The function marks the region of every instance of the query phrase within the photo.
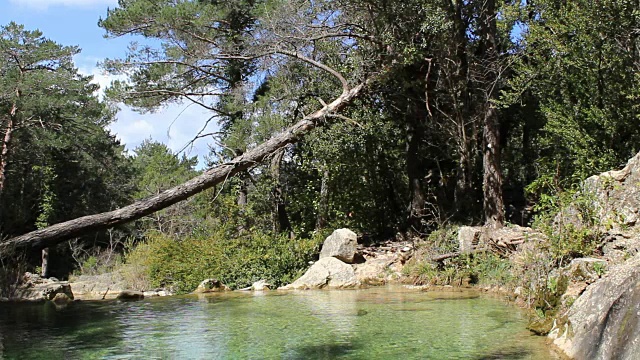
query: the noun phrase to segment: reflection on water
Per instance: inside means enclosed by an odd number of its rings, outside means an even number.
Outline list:
[[[38,359],[104,358],[109,359],[149,358],[164,359],[393,359],[548,359],[554,356],[545,346],[542,338],[532,336],[525,329],[525,318],[519,311],[496,300],[468,294],[451,298],[452,294],[427,293],[394,287],[361,290],[329,291],[303,291],[283,294],[275,292],[264,294],[236,293],[151,299],[139,302],[94,302],[77,303],[60,310],[49,304],[0,304],[0,352],[3,358]]]

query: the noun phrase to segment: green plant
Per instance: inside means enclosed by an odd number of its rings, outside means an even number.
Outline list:
[[[596,206],[597,202],[594,194],[583,189],[575,189],[571,191],[558,191],[552,195],[542,195],[535,209],[539,213],[535,216],[533,227],[545,233],[550,242],[550,250],[554,260],[561,264],[573,258],[592,255],[596,249],[602,235],[602,224]],[[535,191],[536,186],[529,186],[528,191]]]
[[[307,267],[309,262],[317,252],[320,239],[316,237],[309,239],[290,239],[285,236],[273,236],[256,232],[233,238],[226,237],[226,228],[220,228],[206,235],[178,239],[156,232],[151,232],[146,235],[146,240],[129,250],[126,256],[125,277],[131,281],[142,275],[152,287],[170,287],[180,293],[193,291],[201,281],[207,278],[216,278],[232,288],[240,288],[248,286],[254,282],[263,279],[276,287],[291,281],[303,270]]]
[[[602,262],[594,262],[592,266],[593,267],[593,271],[600,277],[605,273],[606,269],[606,265]]]

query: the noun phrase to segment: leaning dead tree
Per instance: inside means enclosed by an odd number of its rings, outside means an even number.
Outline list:
[[[0,256],[14,249],[28,249],[39,250],[88,233],[126,223],[143,217],[157,211],[168,207],[216,185],[241,172],[248,170],[287,145],[296,142],[313,129],[319,126],[325,118],[333,116],[360,95],[367,84],[366,82],[353,87],[345,86],[341,95],[315,112],[307,116],[289,128],[253,149],[230,161],[210,169],[204,173],[184,183],[153,196],[116,210],[82,217],[57,224],[6,240],[0,246]]]

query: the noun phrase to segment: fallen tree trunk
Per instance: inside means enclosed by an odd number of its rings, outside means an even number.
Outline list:
[[[0,244],[0,257],[4,257],[16,249],[27,249],[40,250],[84,234],[129,222],[170,206],[218,184],[240,172],[245,171],[256,165],[269,156],[285,146],[295,142],[320,124],[322,119],[338,111],[347,105],[361,93],[367,83],[363,83],[350,89],[345,89],[343,93],[331,103],[326,105],[321,109],[307,116],[281,133],[231,161],[217,166],[182,184],[150,197],[113,211],[81,217],[54,225],[9,239]]]

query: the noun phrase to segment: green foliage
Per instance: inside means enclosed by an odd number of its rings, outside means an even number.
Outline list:
[[[0,103],[0,125],[3,153],[0,157],[3,178],[0,207],[0,228],[8,237],[85,215],[111,210],[130,201],[131,195],[129,163],[123,153],[124,148],[106,128],[113,119],[114,111],[97,97],[98,85],[94,84],[91,77],[79,74],[73,63],[73,57],[80,52],[76,46],[64,46],[44,37],[40,31],[30,31],[15,23],[0,27]],[[73,263],[68,248],[62,246],[51,259],[53,275],[64,278],[72,269]],[[98,247],[104,246],[105,232],[81,239]]]
[[[534,227],[544,232],[550,242],[550,250],[554,260],[561,264],[573,258],[592,255],[601,239],[602,233],[602,225],[595,206],[596,202],[595,195],[587,191],[564,191],[556,192],[554,196],[543,194],[535,209],[538,213],[535,218]],[[532,186],[528,188],[532,190],[536,188]]]
[[[201,237],[190,237],[179,240],[160,233],[148,233],[145,241],[139,244],[126,255],[126,266],[138,266],[143,269],[153,287],[170,287],[181,293],[193,291],[202,280],[209,278],[216,278],[232,288],[239,288],[250,286],[253,282],[263,279],[276,287],[292,281],[299,272],[307,267],[309,262],[317,252],[320,239],[289,239],[283,236],[274,237],[259,233],[248,234],[235,238],[228,238],[224,228]]]
[[[451,224],[445,224],[429,234],[428,238],[417,245],[417,254],[403,270],[405,275],[409,277],[414,283],[421,284],[448,285],[468,285],[472,284],[491,285],[499,285],[512,284],[514,277],[510,261],[491,252],[485,252],[474,254],[464,254],[453,257],[437,264],[427,260],[434,256],[456,252],[460,249],[457,237],[459,226]]]
[[[510,90],[504,93],[503,99],[509,103],[519,102],[527,96],[533,96],[537,100],[529,105],[529,112],[535,114],[540,123],[529,137],[535,142],[535,150],[538,154],[537,171],[540,178],[554,177],[563,189],[581,181],[587,176],[616,167],[637,152],[640,134],[638,130],[636,104],[633,97],[640,89],[635,78],[639,64],[635,38],[631,35],[638,26],[638,5],[630,1],[607,0],[595,2],[587,0],[560,2],[553,0],[545,0],[528,7],[529,17],[522,19],[523,39],[522,56],[514,59],[514,74],[509,80]]]
[[[33,166],[33,171],[38,173],[41,169],[43,177],[42,192],[42,198],[40,206],[40,213],[35,221],[36,228],[41,229],[51,225],[49,220],[54,214],[54,208],[56,197],[51,188],[51,182],[56,178],[51,168],[48,167],[42,168],[38,166]]]

